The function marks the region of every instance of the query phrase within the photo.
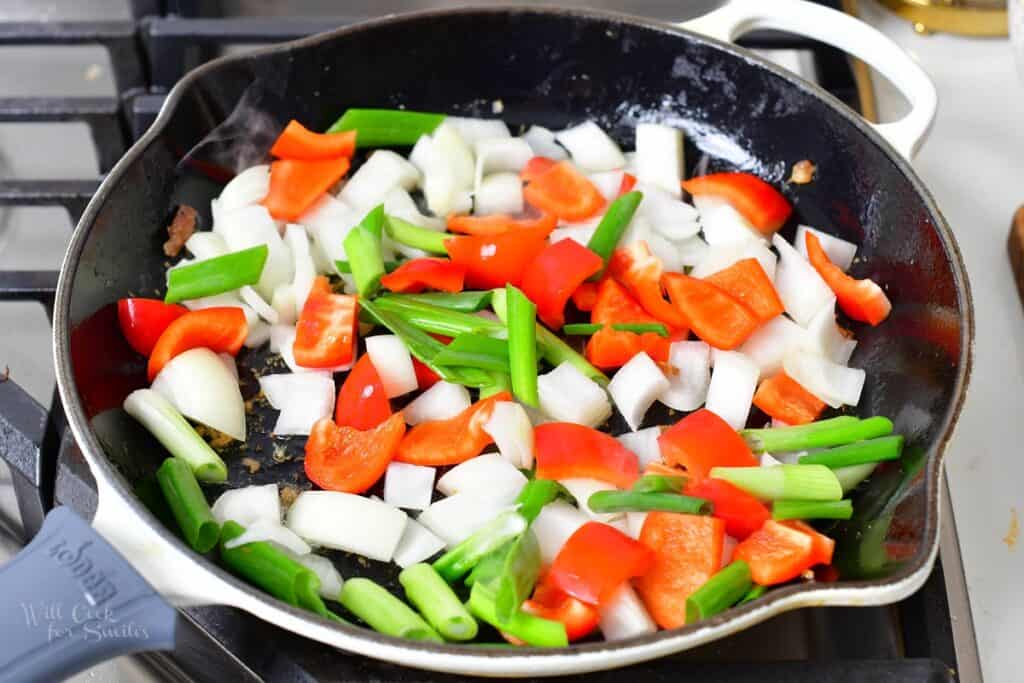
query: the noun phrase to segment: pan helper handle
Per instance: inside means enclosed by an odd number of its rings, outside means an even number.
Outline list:
[[[57,507],[47,515],[37,536],[12,560],[0,568],[0,623],[3,645],[0,649],[0,680],[10,682],[60,680],[101,661],[132,652],[173,649],[178,613],[84,520],[67,507]]]
[[[882,74],[900,90],[910,104],[910,112],[895,122],[870,125],[903,156],[908,159],[914,155],[927,134],[936,113],[937,97],[935,86],[924,70],[906,51],[877,29],[845,13],[802,0],[730,0],[721,7],[693,20],[680,24],[682,28],[725,42],[731,42],[744,34],[757,29],[771,29],[804,36],[836,47],[863,61]]]

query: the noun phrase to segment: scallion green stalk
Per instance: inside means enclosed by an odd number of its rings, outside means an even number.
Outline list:
[[[634,190],[617,197],[608,207],[587,245],[589,249],[601,257],[606,266],[616,246],[629,225],[643,197],[642,193]],[[599,279],[604,271],[603,267],[600,272],[589,278],[595,281]]]
[[[430,564],[420,563],[405,568],[399,575],[399,580],[405,591],[407,598],[420,612],[434,629],[445,639],[451,641],[462,641],[471,640],[476,637],[478,630],[477,623],[446,582]]]
[[[344,248],[349,261],[358,292],[361,297],[373,297],[380,288],[381,279],[386,272],[382,255],[380,227],[384,221],[383,205],[379,205],[368,213],[356,227],[349,231],[344,240]]]
[[[382,295],[381,299],[385,298],[424,304],[440,308],[468,313],[480,311],[490,305],[492,290],[481,290],[479,291],[466,291],[454,293],[440,292],[429,292],[410,294],[390,294]]]
[[[489,585],[495,590],[495,616],[499,622],[505,622],[511,619],[532,592],[540,573],[542,561],[539,544],[533,533],[527,528],[512,544],[505,556],[502,571]]]
[[[844,495],[856,488],[860,483],[870,476],[877,466],[877,463],[869,463],[867,464],[850,466],[834,469],[833,472],[840,482]]]
[[[511,393],[511,382],[507,373],[503,372],[489,372],[490,379],[489,383],[479,388],[479,395],[480,399],[484,399],[496,394],[507,391]]]
[[[842,488],[834,473],[823,465],[784,464],[771,467],[715,467],[711,469],[709,476],[727,481],[761,499],[772,501],[782,499],[813,501],[839,501],[842,497]]]
[[[848,499],[834,501],[775,500],[772,506],[772,518],[778,520],[799,519],[834,519],[847,520],[851,518],[853,511],[852,502]]]
[[[267,245],[259,245],[254,247],[170,269],[167,274],[168,290],[164,299],[168,304],[215,295],[236,290],[244,286],[256,284],[260,279],[269,251]]]
[[[509,369],[509,351],[508,344],[501,340],[470,333],[465,333],[456,337],[435,356],[434,363],[440,366],[460,366],[478,368],[506,374]]]
[[[434,254],[447,255],[447,249],[443,243],[447,240],[456,236],[446,232],[440,232],[421,227],[399,218],[390,215],[386,217],[385,229],[389,237],[399,243]]]
[[[850,416],[840,416],[805,425],[776,428],[742,430],[740,433],[754,452],[788,452],[830,447],[889,435],[893,430],[893,423],[885,417],[874,417],[863,420]]]
[[[563,326],[562,331],[563,334],[569,336],[590,336],[596,333],[602,329],[603,325],[590,323],[571,323]]]
[[[349,611],[377,631],[388,635],[416,640],[443,642],[437,632],[418,614],[387,590],[371,580],[360,577],[354,577],[345,581],[338,601]]]
[[[206,553],[216,545],[220,534],[220,527],[213,516],[211,509],[189,465],[179,458],[172,457],[166,459],[157,470],[156,476],[165,499],[172,512],[186,542],[198,553]]]
[[[902,452],[904,439],[900,434],[861,441],[811,453],[800,458],[800,464],[819,464],[824,465],[832,469],[898,459]]]
[[[433,564],[434,569],[449,583],[456,581],[468,572],[485,556],[519,535],[527,528],[528,522],[521,514],[515,511],[506,511],[484,526],[436,560]]]
[[[568,647],[568,640],[565,627],[561,622],[546,619],[526,613],[521,610],[516,611],[509,620],[501,621],[497,617],[494,591],[483,582],[477,581],[473,586],[468,604],[470,612],[479,619],[523,641],[529,645],[540,647]]]
[[[686,620],[688,624],[711,617],[731,607],[744,598],[753,586],[749,564],[738,559],[719,571],[686,599]]]
[[[427,332],[454,337],[464,334],[489,334],[503,332],[506,328],[502,322],[465,312],[454,310],[395,296],[382,296],[374,302],[380,310],[385,311],[402,318],[412,325]]]
[[[345,274],[352,274],[351,263],[345,260],[337,260],[334,262],[338,273]],[[394,270],[402,263],[398,261],[386,261],[383,262],[385,271],[390,272]]]
[[[639,334],[650,333],[654,333],[664,337],[668,337],[668,331],[664,324],[658,323],[613,323],[612,328],[618,331],[631,332]]]
[[[465,578],[464,582],[466,586],[472,587],[475,583],[480,582],[490,585],[500,574],[503,570],[506,556],[511,551],[515,538],[508,541],[503,545],[482,557],[476,565]]]
[[[743,597],[737,604],[737,606],[751,602],[763,596],[767,591],[767,587],[762,585],[754,585]]]
[[[391,109],[362,109],[354,108],[348,110],[330,126],[326,133],[334,133],[351,130],[357,131],[356,147],[381,147],[413,145],[423,135],[432,133],[445,119],[446,115],[442,114]]]
[[[632,491],[638,493],[678,493],[682,491],[687,481],[686,477],[678,476],[656,475],[645,475],[636,480],[632,487]]]
[[[705,514],[711,511],[711,504],[707,500],[675,493],[638,493],[634,491],[599,491],[592,494],[586,502],[593,512],[603,513],[660,511],[686,513],[691,514]]]
[[[522,291],[511,284],[506,284],[506,290],[508,341],[511,385],[516,398],[524,404],[534,407],[539,405],[538,383],[536,306]]]
[[[517,506],[517,510],[530,524],[534,521],[543,507],[554,500],[562,489],[561,485],[557,481],[551,480],[543,480],[534,478],[528,481],[519,494],[515,502]]]

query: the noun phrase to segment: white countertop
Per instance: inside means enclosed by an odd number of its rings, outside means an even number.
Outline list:
[[[1005,540],[1017,515],[1024,514],[1024,415],[1020,412],[1024,372],[1024,315],[1007,255],[1006,241],[1012,214],[1024,201],[1024,76],[1017,72],[1009,40],[969,38],[936,34],[923,36],[872,2],[862,2],[861,15],[913,54],[936,82],[940,103],[934,127],[914,163],[958,238],[972,287],[976,321],[974,368],[967,401],[946,461],[946,467],[983,672],[987,682],[1021,681],[1020,648],[1024,633],[1024,591],[1018,587],[1024,573],[1024,550]],[[879,87],[876,81],[881,117],[903,106],[889,88]]]

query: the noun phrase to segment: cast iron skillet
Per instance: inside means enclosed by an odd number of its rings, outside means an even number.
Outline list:
[[[934,112],[934,92],[920,70],[876,31],[828,10],[793,1],[763,4],[743,0],[707,17],[701,27],[725,38],[757,24],[796,29],[880,61],[890,80],[911,79],[912,115],[877,132],[829,95],[740,49],[667,25],[609,14],[538,8],[463,9],[392,17],[205,65],[178,83],[154,125],[107,177],[73,235],[59,284],[55,310],[55,353],[59,388],[75,438],[97,481],[99,504],[93,524],[106,541],[66,510],[55,511],[28,550],[0,573],[3,624],[26,624],[22,602],[46,599],[84,605],[81,622],[65,618],[69,636],[47,640],[45,624],[8,629],[0,676],[11,680],[65,675],[97,659],[132,650],[166,648],[173,644],[173,613],[154,590],[176,604],[227,603],[295,632],[344,649],[406,665],[462,673],[534,676],[612,668],[700,645],[799,606],[878,604],[902,599],[925,581],[937,552],[941,459],[961,406],[969,373],[973,324],[968,284],[957,247],[929,192],[881,132],[906,154],[914,148]],[[166,453],[118,407],[144,377],[142,359],[130,353],[118,334],[112,305],[120,296],[161,294],[166,266],[160,248],[169,211],[181,202],[198,208],[209,227],[208,201],[220,191],[223,167],[244,167],[292,117],[321,130],[348,106],[405,107],[487,117],[500,100],[505,121],[561,127],[592,117],[628,145],[637,121],[660,120],[686,128],[688,165],[751,170],[780,185],[797,210],[784,235],[791,240],[796,222],[818,226],[861,245],[854,275],[879,281],[895,304],[891,319],[877,328],[857,328],[860,344],[851,363],[869,370],[859,414],[891,416],[908,441],[907,457],[878,471],[857,496],[855,520],[830,530],[838,539],[838,583],[794,584],[769,592],[765,598],[695,625],[616,643],[590,642],[559,650],[477,648],[429,645],[384,637],[361,627],[340,625],[285,605],[223,571],[213,559],[195,555],[138,501],[132,490],[150,476]],[[229,487],[274,481],[309,487],[301,471],[301,438],[273,442],[266,436],[272,415],[257,406],[250,418],[247,454],[262,463],[254,475],[229,455]],[[394,586],[395,568],[338,554],[332,555],[344,576],[365,575]],[[260,352],[241,356],[244,394],[255,394],[254,373],[269,361]],[[810,185],[785,184],[792,163],[812,159],[820,171]],[[108,627],[98,644],[85,636],[87,625]],[[108,540],[147,581],[148,586],[107,545]],[[779,10],[778,21],[762,14]]]

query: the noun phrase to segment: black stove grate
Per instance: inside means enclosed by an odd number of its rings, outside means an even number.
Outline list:
[[[713,681],[949,681],[955,678],[956,661],[949,607],[941,562],[920,592],[891,607],[810,609],[787,613],[732,637],[675,656],[613,672],[586,675],[586,681],[612,681],[628,675],[644,681],[676,681],[681,674]],[[201,3],[188,0],[132,0],[132,21],[79,23],[0,23],[0,45],[53,45],[102,44],[110,53],[118,95],[98,98],[0,98],[0,122],[83,121],[89,126],[98,154],[101,173],[109,170],[134,138],[139,137],[157,115],[167,89],[189,69],[218,54],[223,45],[269,43],[301,37],[355,21],[357,17],[299,19],[198,17]],[[343,654],[226,607],[187,608],[178,648],[169,655],[151,656],[169,676],[202,681],[246,681],[460,680],[454,676],[432,674]],[[0,381],[0,454],[10,465],[26,538],[36,533],[46,512],[56,503],[68,504],[89,518],[95,508],[95,483],[65,424],[57,395],[49,412],[11,380]],[[99,181],[89,180],[0,180],[0,206],[63,206],[76,223]],[[852,107],[861,105],[846,56],[827,46],[774,33],[750,36],[744,43],[750,47],[811,49],[821,85]],[[35,301],[51,316],[57,273],[50,271],[0,271],[0,301]]]

